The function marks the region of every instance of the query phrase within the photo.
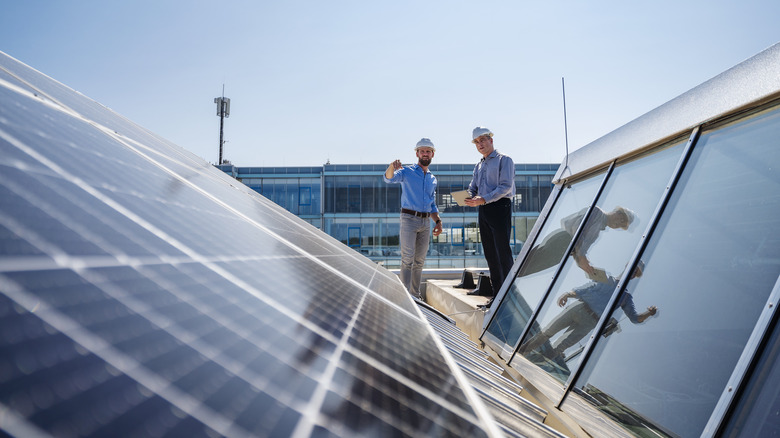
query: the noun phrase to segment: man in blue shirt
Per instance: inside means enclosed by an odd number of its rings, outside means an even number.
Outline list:
[[[420,286],[423,268],[430,241],[430,219],[436,223],[433,232],[434,236],[438,236],[443,229],[435,199],[437,179],[427,170],[435,153],[434,145],[429,138],[422,138],[416,145],[415,149],[418,160],[417,164],[404,167],[399,160],[393,161],[385,171],[384,178],[385,183],[400,183],[402,188],[400,221],[401,281],[414,298],[421,299]]]
[[[470,196],[464,202],[469,206],[478,207],[478,220],[483,250],[488,265],[493,293],[493,297],[484,307],[489,307],[511,269],[513,264],[513,256],[510,245],[512,212],[512,199],[515,195],[515,170],[513,160],[509,157],[498,152],[493,145],[493,134],[488,128],[478,127],[472,131],[472,141],[483,158],[476,165],[468,189]]]

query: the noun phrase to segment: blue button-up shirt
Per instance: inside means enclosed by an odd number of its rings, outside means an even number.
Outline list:
[[[509,157],[495,150],[490,154],[481,160],[476,165],[473,172],[473,178],[469,185],[468,190],[471,196],[480,196],[485,199],[486,203],[491,203],[503,198],[513,198],[516,192],[515,185],[515,170],[513,160]]]
[[[619,281],[616,277],[608,277],[607,282],[603,283],[593,282],[575,289],[576,297],[588,305],[589,308],[600,317],[602,313],[605,309]],[[632,323],[639,323],[638,316],[631,293],[624,293],[619,302],[619,305]]]
[[[435,194],[437,186],[437,180],[431,172],[424,172],[422,168],[418,163],[413,165],[406,166],[395,171],[393,177],[389,179],[383,176],[385,183],[400,183],[402,188],[401,207],[419,212],[434,213],[438,213],[438,209],[435,202]]]

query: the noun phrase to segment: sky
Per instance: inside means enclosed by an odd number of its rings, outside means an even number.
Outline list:
[[[223,158],[238,166],[318,166],[324,164],[373,164],[416,161],[413,145],[424,136],[436,144],[434,163],[475,163],[480,157],[471,141],[472,128],[483,125],[494,131],[494,146],[518,163],[561,163],[569,149],[571,153],[780,41],[779,0],[657,0],[649,3],[620,0],[501,1],[317,0],[307,1],[95,0],[0,0],[0,50],[95,100],[209,162],[219,161],[219,124],[214,97],[231,98],[230,116],[225,119]]]

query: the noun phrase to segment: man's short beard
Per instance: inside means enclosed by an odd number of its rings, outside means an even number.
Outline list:
[[[420,165],[426,167],[430,165],[431,163],[431,159],[429,158],[419,158],[418,163]]]

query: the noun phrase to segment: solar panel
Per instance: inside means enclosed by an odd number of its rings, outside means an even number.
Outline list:
[[[309,225],[187,152],[0,52],[0,403],[0,431],[13,436],[340,436],[484,436],[519,435],[512,419],[497,422],[486,406],[495,405],[496,398],[474,389],[469,379],[485,379],[484,373],[462,372],[476,365],[499,377],[486,358],[453,341],[448,348],[429,323],[441,318],[415,305],[395,275]],[[501,405],[520,402],[504,389]]]

